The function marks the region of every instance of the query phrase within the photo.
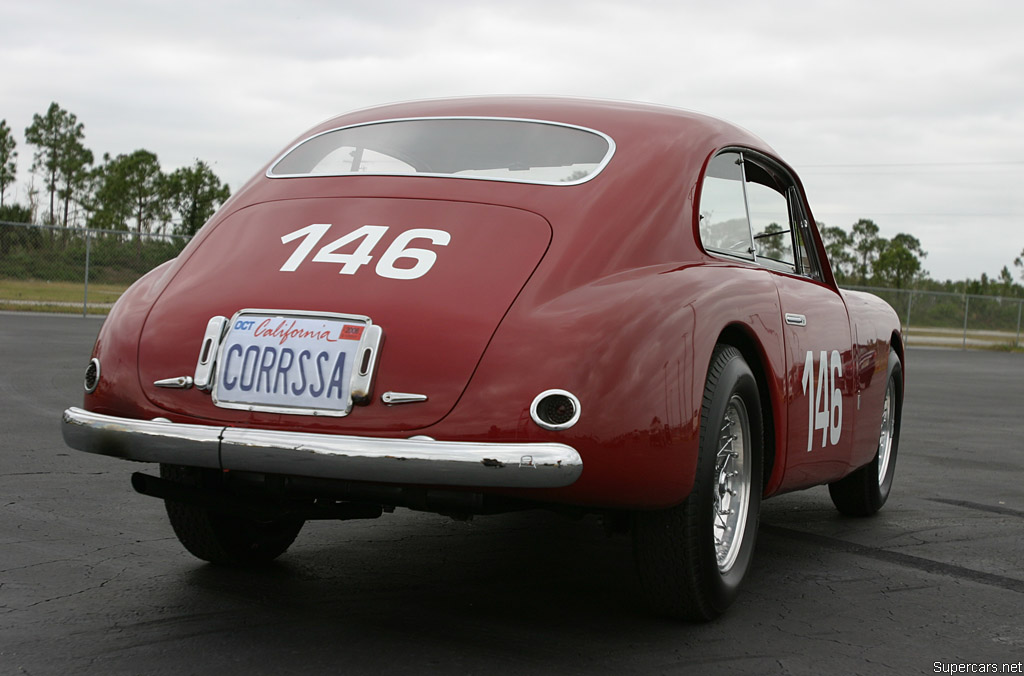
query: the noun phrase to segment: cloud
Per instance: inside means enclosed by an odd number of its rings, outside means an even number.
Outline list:
[[[931,253],[925,264],[938,278],[994,274],[1024,243],[1018,234],[1024,206],[1018,196],[1022,165],[1010,163],[1024,155],[1024,97],[1020,85],[1024,54],[1018,35],[1024,4],[984,0],[961,6],[912,1],[820,2],[601,2],[524,0],[500,4],[439,0],[429,3],[393,0],[357,4],[328,1],[134,2],[104,0],[82,3],[38,0],[8,6],[0,32],[0,57],[8,67],[0,87],[0,113],[19,137],[20,177],[25,181],[32,155],[20,134],[54,100],[85,123],[86,143],[98,156],[145,148],[157,153],[166,171],[202,158],[235,188],[303,130],[332,115],[378,103],[452,95],[495,94],[553,94],[647,101],[697,110],[731,120],[762,136],[801,172],[818,218],[845,227],[860,217],[874,218],[888,237],[902,230],[916,234]],[[981,220],[990,236],[965,255],[962,236]],[[954,162],[991,163],[952,168]],[[894,171],[891,164],[922,164]]]

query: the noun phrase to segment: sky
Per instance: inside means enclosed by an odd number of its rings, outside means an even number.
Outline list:
[[[466,95],[557,95],[650,102],[698,111],[735,122],[766,140],[802,177],[816,221],[847,229],[860,218],[875,220],[885,238],[904,232],[919,238],[925,251],[924,268],[937,280],[995,276],[1019,256],[1024,243],[1024,73],[1024,3],[1017,0],[928,1],[876,0],[577,1],[347,0],[179,0],[159,2],[144,0],[0,0],[0,113],[18,140],[18,184],[4,199],[24,203],[33,149],[24,142],[24,129],[54,101],[84,124],[85,144],[97,158],[145,149],[156,153],[165,172],[203,160],[235,190],[300,133],[324,119],[354,109],[396,101]]]

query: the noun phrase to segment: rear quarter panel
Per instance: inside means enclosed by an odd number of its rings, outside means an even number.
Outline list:
[[[583,459],[583,475],[571,487],[527,493],[529,498],[607,507],[661,508],[682,502],[691,490],[696,466],[701,402],[708,365],[719,337],[727,327],[744,332],[756,344],[769,374],[784,370],[777,293],[766,271],[713,263],[709,265],[655,266],[608,277],[535,305],[528,289],[502,324],[457,408],[427,434],[497,440],[511,437],[521,441],[560,441],[576,447]],[[528,406],[536,394],[550,388],[563,388],[579,396],[583,412],[577,425],[561,433],[543,430],[529,419]],[[773,398],[781,398],[780,381],[770,378]]]

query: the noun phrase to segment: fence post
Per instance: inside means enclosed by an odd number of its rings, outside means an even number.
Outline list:
[[[970,296],[965,295],[965,307],[964,314],[963,335],[963,339],[962,348],[966,351],[967,330],[968,326],[968,322],[969,306]]]
[[[1018,305],[1018,312],[1017,333],[1015,343],[1015,348],[1020,348],[1021,323],[1022,313],[1022,309],[1024,309],[1024,300],[1019,300]]]
[[[89,276],[90,266],[91,232],[87,227],[86,232],[86,245],[85,268],[84,290],[83,311],[83,318],[87,317],[88,295]]]
[[[910,331],[911,321],[911,312],[914,289],[909,290],[907,313],[906,327],[905,332],[904,339],[904,343],[908,345]]]

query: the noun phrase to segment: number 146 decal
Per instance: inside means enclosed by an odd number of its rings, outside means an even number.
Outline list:
[[[807,351],[802,379],[803,391],[808,401],[808,418],[807,451],[812,451],[814,434],[817,430],[821,430],[821,447],[825,448],[827,440],[830,445],[837,445],[841,437],[843,412],[842,395],[839,383],[842,373],[842,362],[840,352],[833,350],[830,354],[821,350],[817,370],[815,368],[813,351]]]
[[[407,230],[398,235],[380,256],[375,267],[376,274],[384,278],[407,280],[420,278],[430,270],[436,261],[438,255],[433,250],[408,246],[413,240],[422,239],[428,240],[436,246],[447,246],[452,238],[447,231],[421,228]],[[312,262],[342,264],[338,273],[352,275],[373,259],[372,253],[389,230],[389,226],[365,225],[322,246],[312,257]],[[289,272],[295,271],[305,262],[316,246],[332,226],[318,223],[310,225],[282,236],[281,241],[285,244],[300,239],[300,244],[279,270]],[[338,253],[342,248],[358,243],[354,250],[348,253]],[[411,261],[413,266],[396,266],[396,262],[403,259]]]

